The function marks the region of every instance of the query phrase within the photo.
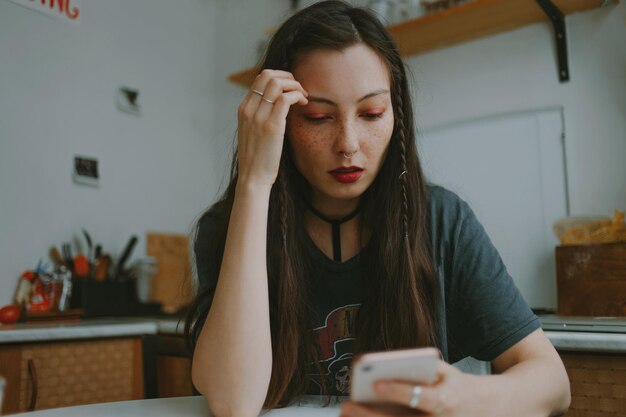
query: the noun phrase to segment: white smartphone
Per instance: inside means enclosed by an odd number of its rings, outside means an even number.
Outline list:
[[[356,402],[375,403],[385,401],[376,395],[372,385],[379,380],[394,380],[423,383],[427,384],[436,381],[439,358],[439,350],[435,348],[417,348],[413,349],[380,352],[363,354],[354,361],[351,378],[351,399]]]

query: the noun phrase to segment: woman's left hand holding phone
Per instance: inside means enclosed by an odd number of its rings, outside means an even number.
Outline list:
[[[275,182],[278,172],[286,127],[286,120],[290,107],[295,104],[307,105],[308,94],[290,72],[265,69],[258,75],[247,95],[239,107],[238,116],[238,146],[239,180],[248,183],[270,186]]]

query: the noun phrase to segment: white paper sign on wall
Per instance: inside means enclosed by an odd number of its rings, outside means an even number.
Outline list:
[[[49,16],[57,18],[73,24],[78,24],[81,13],[81,0],[7,0],[9,1],[39,12]]]

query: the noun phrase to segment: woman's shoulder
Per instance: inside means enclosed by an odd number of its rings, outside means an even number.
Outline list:
[[[454,192],[436,184],[428,184],[427,187],[428,195],[429,209],[431,220],[444,219],[450,221],[456,221],[461,220],[467,215],[471,213],[471,210],[468,204]]]
[[[468,203],[454,192],[439,185],[429,184],[428,187],[429,218],[432,248],[442,248],[462,244],[469,239],[470,241],[482,227],[476,218]]]

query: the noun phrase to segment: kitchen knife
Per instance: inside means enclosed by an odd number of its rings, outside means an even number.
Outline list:
[[[92,257],[93,253],[92,252],[93,246],[91,237],[87,231],[83,228],[82,231],[83,234],[87,243],[88,248],[88,252],[87,257],[90,263],[92,261]]]
[[[117,264],[115,276],[116,280],[120,280],[123,269],[125,264],[129,258],[133,250],[135,245],[137,244],[138,240],[137,236],[133,235],[128,242]]]
[[[71,244],[69,243],[63,243],[62,245],[62,249],[66,267],[71,271],[74,269],[72,253],[71,248]]]

